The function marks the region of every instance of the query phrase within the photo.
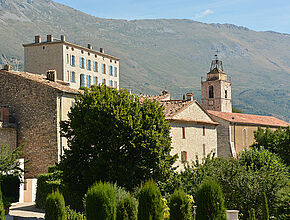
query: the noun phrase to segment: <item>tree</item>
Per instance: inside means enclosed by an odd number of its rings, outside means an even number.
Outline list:
[[[173,194],[170,197],[169,207],[170,209],[170,219],[177,220],[191,220],[192,218],[192,205],[188,197],[185,192],[181,189],[177,189],[179,190],[175,190]]]
[[[75,191],[80,190],[83,194],[91,184],[99,180],[111,182],[116,182],[121,186],[130,190],[137,186],[143,181],[151,178],[158,182],[164,181],[169,178],[174,168],[172,167],[177,157],[170,155],[171,148],[170,127],[168,123],[165,119],[163,108],[158,102],[145,99],[141,104],[138,97],[131,95],[126,91],[121,89],[120,91],[102,86],[101,87],[93,86],[90,90],[86,89],[76,97],[75,106],[71,110],[68,121],[62,122],[61,127],[62,134],[68,139],[69,150],[65,150],[65,154],[59,166],[63,171],[64,182],[72,187]]]
[[[21,150],[23,146],[18,147],[14,149],[12,149],[6,144],[2,144],[0,147],[0,170],[1,176],[6,175],[8,175],[12,173],[16,175],[20,174],[20,173],[24,171],[18,166],[20,165],[18,161],[17,160],[19,159],[23,152]]]
[[[264,191],[262,201],[263,210],[262,211],[262,216],[263,220],[269,220],[269,211],[267,197]]]
[[[45,210],[45,219],[50,220],[65,220],[66,218],[66,214],[65,203],[63,195],[58,191],[55,191],[48,195],[46,199]]]
[[[254,133],[255,139],[255,143],[251,146],[254,148],[258,148],[262,147],[269,150],[270,151],[279,155],[287,166],[290,166],[290,128],[289,126],[285,128],[280,128],[276,130],[273,131],[269,128],[263,129],[259,127],[257,131]]]

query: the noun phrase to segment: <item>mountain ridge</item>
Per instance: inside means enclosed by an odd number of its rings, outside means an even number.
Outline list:
[[[187,19],[137,19],[133,20],[115,19],[105,19],[92,16],[67,6],[48,0],[40,0],[36,1],[30,0],[0,0],[0,65],[9,62],[15,67],[16,59],[20,61],[20,69],[23,62],[23,43],[31,43],[36,35],[54,34],[57,38],[62,34],[66,35],[69,42],[85,45],[90,43],[95,47],[104,47],[107,53],[121,58],[121,69],[120,82],[122,87],[127,87],[135,92],[154,94],[158,93],[166,87],[172,93],[174,98],[181,98],[184,93],[190,91],[195,93],[198,99],[200,96],[200,76],[206,77],[215,50],[220,50],[220,56],[224,63],[225,71],[232,77],[233,102],[235,107],[242,108],[245,113],[250,113],[272,115],[289,121],[290,117],[289,108],[289,92],[290,58],[290,35],[268,31],[255,31],[248,28],[231,24],[208,24]],[[5,2],[6,8],[2,7]]]

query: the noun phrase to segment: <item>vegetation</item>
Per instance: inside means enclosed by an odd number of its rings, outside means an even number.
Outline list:
[[[142,184],[138,195],[138,203],[139,201],[138,209],[138,220],[162,220],[163,218],[163,211],[164,213],[162,197],[160,191],[157,186],[152,179],[146,182],[147,183]]]
[[[232,108],[232,112],[235,113],[242,113],[242,110],[237,108],[233,106]]]
[[[46,200],[45,209],[45,219],[48,220],[66,220],[66,211],[64,198],[60,192],[59,191],[55,191],[47,196]]]
[[[170,219],[177,220],[191,220],[192,218],[192,212],[191,208],[192,205],[187,195],[182,189],[177,189],[179,190],[175,190],[173,194],[171,195],[169,204],[170,212]]]
[[[262,209],[263,207],[262,212],[262,219],[265,220],[269,220],[269,211],[267,197],[264,191],[263,195],[262,204]]]
[[[83,214],[81,214],[81,213],[71,209],[70,206],[66,206],[66,220],[83,220],[85,219]]]
[[[100,219],[105,220],[115,220],[116,218],[116,196],[115,194],[113,185],[106,183],[105,183],[100,182],[95,184],[91,187],[88,190],[85,203],[86,203],[86,216],[88,220]]]
[[[255,209],[251,208],[251,210],[249,212],[249,220],[256,220],[255,213]]]
[[[4,202],[12,203],[14,202],[18,202],[19,200],[19,194],[20,180],[18,175],[4,175],[0,177],[1,190],[3,194],[3,198]]]
[[[19,160],[23,152],[20,150],[24,147],[23,146],[13,149],[15,150],[10,149],[9,145],[3,144],[1,145],[0,146],[0,170],[1,176],[4,175],[8,175],[12,173],[15,175],[20,175],[21,172],[25,172],[18,166],[20,165],[18,161]]]
[[[224,200],[222,190],[220,186],[216,181],[208,179],[203,182],[199,188],[197,194],[196,198],[197,204],[197,219],[202,220],[226,220],[226,210],[224,206]]]
[[[274,203],[275,205],[275,215],[278,220],[289,220],[290,218],[290,204],[289,206],[290,200],[290,183],[276,193],[276,199]]]
[[[129,194],[128,194],[120,200],[118,201],[117,206],[117,211],[116,220],[137,220],[137,202],[135,198]]]
[[[0,220],[5,220],[5,213],[4,206],[2,198],[2,193],[0,188]]]
[[[286,128],[280,128],[276,130],[273,131],[269,128],[265,129],[259,128],[258,129],[255,133],[255,142],[252,147],[256,148],[260,148],[262,147],[280,156],[284,163],[288,166],[290,166],[290,128],[289,126]]]
[[[64,136],[68,138],[69,148],[65,153],[59,166],[63,171],[63,179],[65,184],[69,186],[71,192],[79,190],[82,195],[86,192],[87,188],[97,181],[103,181],[116,182],[118,185],[130,190],[137,186],[143,181],[147,179],[153,178],[156,182],[160,182],[170,178],[174,170],[172,166],[177,157],[170,155],[171,148],[170,127],[164,116],[163,109],[156,101],[146,100],[141,104],[138,98],[123,90],[118,91],[104,86],[99,87],[93,86],[91,90],[86,90],[76,98],[75,106],[69,115],[69,120],[61,124],[62,132]]]

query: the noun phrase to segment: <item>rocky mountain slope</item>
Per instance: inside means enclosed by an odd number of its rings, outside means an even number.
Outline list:
[[[189,91],[194,92],[196,97],[200,97],[200,77],[205,76],[209,69],[210,63],[216,50],[220,50],[220,57],[224,63],[224,69],[231,77],[233,84],[233,102],[235,106],[242,109],[246,113],[254,113],[272,115],[289,121],[290,117],[289,104],[290,86],[290,35],[272,32],[256,32],[243,27],[227,24],[206,24],[189,20],[162,19],[150,20],[122,20],[97,18],[49,0],[0,0],[0,65],[9,62],[15,68],[22,68],[23,58],[23,43],[29,43],[33,41],[35,35],[41,35],[52,34],[56,37],[64,33],[68,41],[83,45],[90,43],[96,48],[103,47],[105,52],[121,58],[121,69],[120,82],[122,87],[130,88],[135,92],[154,94],[158,93],[166,87],[175,98],[180,98],[184,93]]]

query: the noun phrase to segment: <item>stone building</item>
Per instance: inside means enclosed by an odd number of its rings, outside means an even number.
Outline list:
[[[45,76],[23,72],[10,71],[8,69],[4,70],[0,70],[0,103],[9,106],[10,117],[14,119],[15,128],[0,127],[0,141],[5,143],[5,139],[1,138],[4,130],[9,133],[10,137],[8,142],[12,147],[24,145],[23,149],[24,153],[24,157],[27,162],[28,171],[25,175],[27,186],[24,193],[25,201],[32,201],[33,197],[29,192],[35,192],[35,179],[38,174],[47,172],[48,166],[53,165],[59,161],[59,156],[63,154],[63,149],[67,146],[66,139],[60,136],[60,121],[68,119],[67,115],[73,103],[74,97],[78,92],[78,90],[68,87],[65,82],[56,80],[55,72],[51,71]]]
[[[254,142],[254,132],[260,127],[264,128],[269,127],[276,129],[279,127],[286,127],[290,124],[286,122],[271,116],[252,115],[250,114],[232,113],[232,106],[231,87],[232,83],[228,79],[227,75],[223,70],[223,66],[222,61],[218,59],[217,54],[213,62],[212,60],[210,71],[207,75],[206,80],[201,82],[202,100],[202,104],[215,121],[219,123],[217,127],[217,153],[218,157],[236,157],[239,152],[249,148]]]
[[[10,117],[9,110],[9,106],[4,104],[0,104],[0,145],[6,145],[10,146],[11,149],[15,149],[17,146],[17,128],[15,123],[14,122],[12,117]]]
[[[71,88],[77,89],[81,86],[86,87],[93,85],[105,84],[105,85],[119,89],[119,58],[114,57],[105,53],[103,48],[100,48],[100,51],[93,50],[92,46],[89,43],[87,48],[67,42],[63,34],[60,39],[54,39],[52,35],[47,35],[47,40],[43,43],[40,36],[35,36],[35,43],[24,44],[24,71],[37,74],[43,74],[50,70],[56,70],[57,74],[57,79],[68,83]]]

